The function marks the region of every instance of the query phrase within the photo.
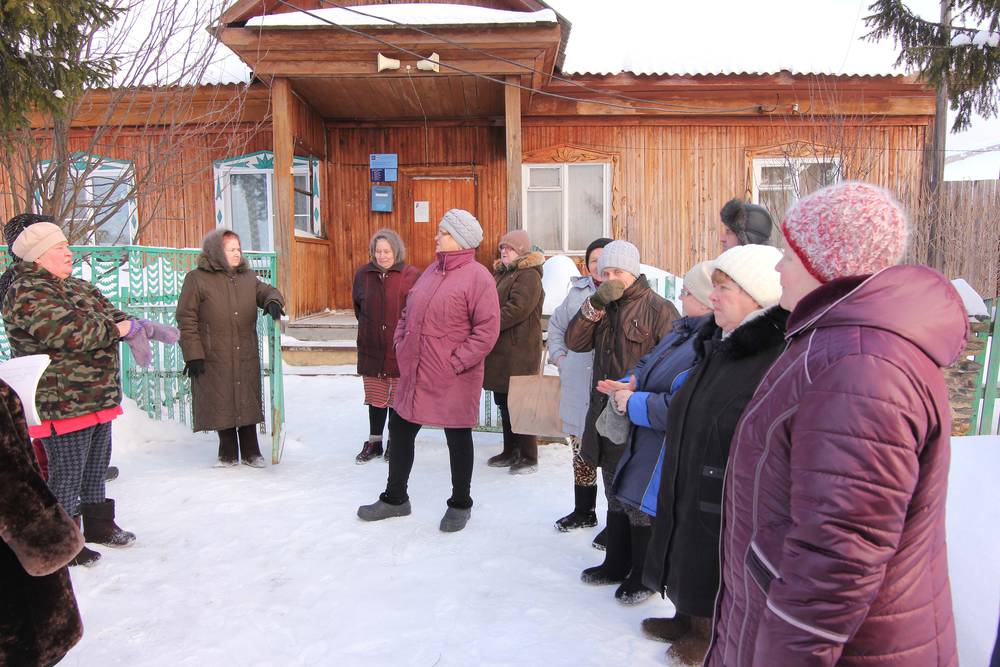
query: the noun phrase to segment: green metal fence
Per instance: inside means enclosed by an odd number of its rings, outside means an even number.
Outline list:
[[[988,435],[993,433],[993,424],[996,412],[998,393],[998,376],[1000,376],[1000,306],[1000,298],[987,302],[988,310],[991,314],[991,323],[987,331],[980,332],[975,335],[987,340],[988,344],[984,348],[975,358],[976,362],[983,365],[983,373],[973,400],[972,413],[969,435]]]
[[[91,282],[118,308],[136,317],[176,326],[174,314],[185,275],[196,266],[199,250],[128,245],[107,247],[73,246],[74,260],[73,275]],[[182,371],[184,363],[179,346],[153,342],[153,364],[149,369],[136,366],[127,345],[122,344],[122,384],[125,395],[134,399],[150,418],[177,420],[189,425],[192,421],[190,385]],[[279,325],[268,317],[259,316],[257,322],[262,379],[262,401],[271,408],[265,412],[272,436],[272,463],[280,461],[284,434],[284,401]],[[274,285],[277,279],[277,261],[275,253],[247,252],[245,257],[260,279]],[[10,349],[5,330],[0,322],[0,359],[10,358]],[[0,260],[0,270],[6,269],[9,259],[4,253]]]

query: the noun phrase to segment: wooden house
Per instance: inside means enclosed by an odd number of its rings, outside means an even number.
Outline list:
[[[486,235],[477,257],[489,265],[496,256],[496,240],[508,229],[523,227],[546,253],[580,254],[592,238],[605,235],[636,242],[646,263],[677,273],[717,253],[719,238],[718,209],[733,196],[761,202],[778,214],[801,193],[837,178],[866,178],[910,198],[918,192],[934,111],[934,92],[911,77],[741,71],[589,74],[564,72],[567,43],[573,39],[570,23],[540,0],[477,0],[400,4],[375,0],[237,0],[219,18],[212,33],[253,71],[249,81],[204,84],[193,124],[231,95],[245,96],[227,131],[244,137],[237,155],[217,147],[233,145],[207,135],[190,155],[183,178],[175,178],[155,224],[138,224],[135,243],[195,247],[204,233],[219,225],[239,230],[248,248],[278,251],[280,280],[293,318],[331,308],[349,308],[351,280],[357,267],[368,260],[368,241],[375,230],[390,226],[403,236],[412,262],[422,267],[432,261],[436,223],[447,208],[467,208],[481,220]],[[121,160],[140,153],[144,135],[119,132],[108,143],[106,157]],[[87,114],[74,119],[74,133],[90,133]],[[391,211],[373,212],[373,198],[391,202]],[[142,196],[131,212],[142,223]]]

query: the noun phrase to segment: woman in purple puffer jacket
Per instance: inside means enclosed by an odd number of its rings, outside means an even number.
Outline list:
[[[387,488],[375,503],[359,507],[358,515],[362,520],[373,521],[410,514],[411,510],[407,489],[408,478],[413,465],[415,437],[423,425],[444,428],[449,451],[453,490],[439,528],[446,533],[463,529],[471,515],[472,500],[470,492],[473,466],[473,445],[471,429],[477,423],[486,357],[493,348],[499,335],[500,309],[494,280],[490,272],[475,260],[475,250],[484,238],[481,226],[472,214],[459,208],[447,211],[439,224],[436,239],[437,259],[425,270],[411,290],[396,329],[394,341],[400,377],[389,422],[389,435],[392,447]]]

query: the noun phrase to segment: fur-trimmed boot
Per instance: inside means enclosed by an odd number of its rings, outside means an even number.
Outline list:
[[[132,545],[136,539],[134,533],[121,529],[115,522],[115,503],[113,499],[107,499],[100,503],[87,503],[81,504],[81,512],[83,519],[83,531],[86,542],[95,543],[113,547],[127,547]]]
[[[623,512],[607,511],[607,547],[605,553],[605,560],[601,565],[585,569],[581,575],[581,580],[585,583],[593,585],[600,585],[619,584],[625,580],[630,569],[631,559],[629,524],[627,515]]]
[[[100,553],[90,549],[84,545],[79,552],[68,564],[70,566],[77,566],[92,567],[97,564],[101,557]],[[81,515],[76,515],[72,518],[79,530],[81,527]]]
[[[653,617],[644,619],[641,623],[642,632],[647,638],[664,642],[674,642],[688,634],[691,630],[692,620],[691,616],[677,612],[672,618]]]
[[[597,525],[597,518],[595,513],[597,490],[597,486],[590,486],[574,485],[574,492],[575,506],[573,512],[559,519],[555,523],[556,528],[561,532],[566,532],[576,529],[593,527]]]
[[[688,633],[674,641],[666,652],[667,664],[688,665],[702,665],[707,652],[711,636],[712,624],[712,619],[707,617],[691,616],[691,628]]]
[[[631,567],[628,576],[615,592],[616,600],[625,605],[635,605],[645,601],[654,593],[642,584],[643,566],[651,534],[651,526],[639,526],[631,525],[630,530]]]

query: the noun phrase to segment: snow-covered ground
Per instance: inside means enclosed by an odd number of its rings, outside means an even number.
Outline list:
[[[541,447],[539,474],[519,477],[485,466],[485,459],[499,450],[499,435],[476,433],[475,506],[469,526],[458,534],[442,534],[437,528],[449,491],[447,452],[440,430],[420,433],[411,485],[413,516],[365,525],[355,517],[356,506],[373,501],[385,483],[386,465],[380,460],[359,467],[352,461],[368,431],[359,377],[286,375],[288,437],[282,464],[264,469],[214,469],[215,437],[191,433],[179,424],[151,422],[129,402],[125,416],[115,423],[115,462],[123,471],[108,493],[117,500],[120,525],[137,533],[137,546],[119,552],[105,547],[98,567],[71,571],[85,623],[84,640],[65,658],[65,665],[383,665],[423,667],[457,665],[662,665],[665,646],[640,637],[639,621],[646,616],[672,614],[670,603],[655,598],[635,608],[624,608],[612,599],[613,588],[584,586],[578,579],[580,569],[600,562],[602,555],[589,546],[594,530],[557,534],[551,522],[571,509],[570,451],[563,444]],[[995,633],[1000,587],[998,528],[1000,439],[958,439],[950,503],[950,554],[963,665],[983,665]]]

